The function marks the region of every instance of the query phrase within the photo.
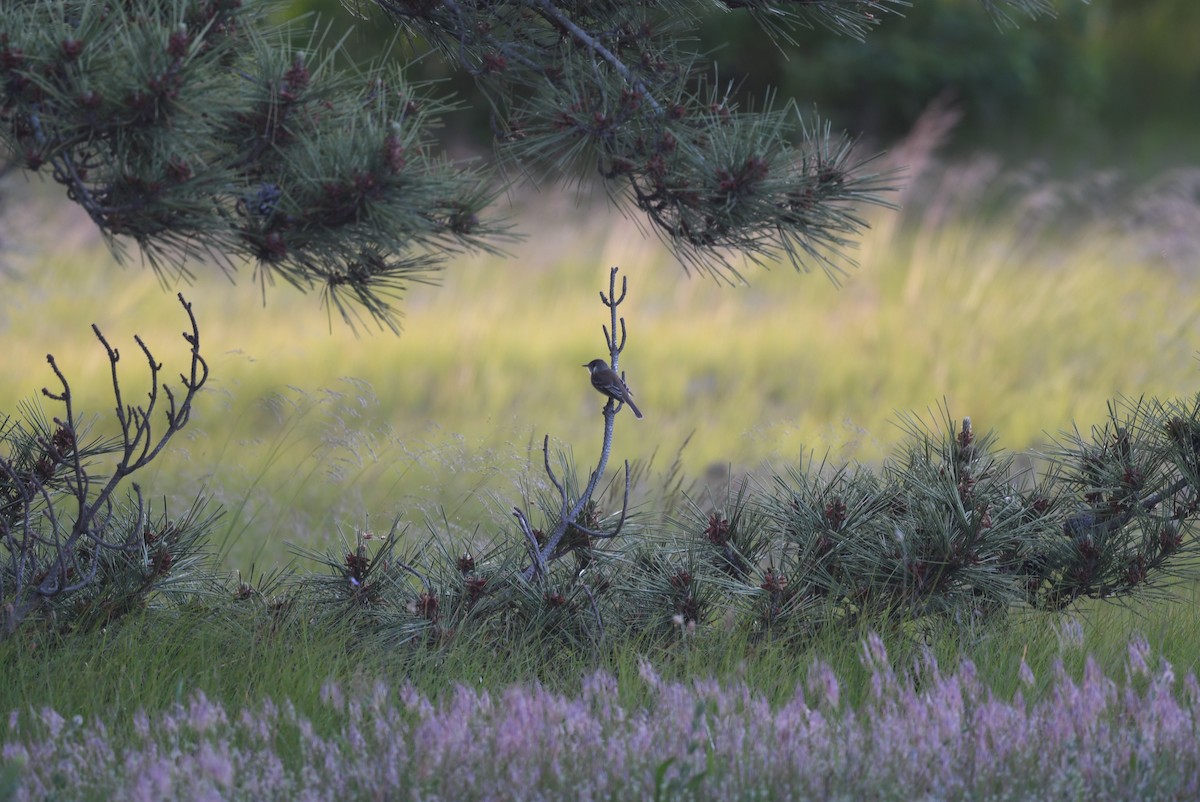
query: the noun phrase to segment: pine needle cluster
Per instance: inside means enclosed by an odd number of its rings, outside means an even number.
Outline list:
[[[295,47],[287,30],[266,21],[266,4],[236,0],[142,0],[115,4],[21,0],[0,9],[0,143],[26,170],[51,176],[84,210],[115,247],[130,240],[156,269],[189,272],[191,260],[203,256],[230,267],[242,259],[255,264],[262,282],[284,281],[305,290],[318,289],[330,309],[352,323],[363,319],[397,328],[399,311],[391,303],[412,281],[429,281],[444,256],[463,249],[492,248],[506,236],[504,224],[486,220],[483,213],[493,196],[483,175],[439,156],[432,147],[432,126],[448,105],[405,82],[400,67],[336,68],[339,48]]]
[[[467,638],[491,649],[518,642],[596,651],[609,639],[675,642],[720,625],[750,640],[809,638],[831,628],[898,622],[907,629],[950,624],[970,628],[1022,609],[1059,611],[1081,599],[1117,599],[1150,590],[1187,571],[1199,546],[1195,521],[1200,508],[1200,398],[1191,403],[1113,402],[1106,426],[1065,436],[1037,472],[998,446],[994,433],[978,434],[970,418],[928,424],[907,416],[905,439],[879,468],[808,463],[789,467],[765,483],[746,480],[717,498],[687,501],[681,515],[654,517],[630,509],[630,468],[626,462],[624,487],[601,491],[620,406],[612,397],[605,405],[601,457],[585,479],[566,450],[551,457],[548,438],[542,443],[546,484],[529,487],[508,524],[478,553],[456,551],[449,533],[433,533],[426,543],[400,556],[395,528],[373,555],[363,534],[341,554],[312,555],[327,568],[299,582],[300,597],[330,600],[338,621],[363,621],[358,633],[409,643],[436,643]],[[616,311],[628,288],[612,268],[608,293],[599,294],[611,317],[603,332],[614,364],[626,344],[626,324]]]
[[[0,638],[9,637],[31,620],[61,632],[106,625],[156,600],[179,603],[215,580],[205,554],[215,516],[199,498],[181,517],[171,518],[163,511],[155,513],[138,484],[124,481],[154,461],[170,440],[189,423],[194,398],[208,379],[208,365],[201,353],[199,329],[190,304],[178,296],[192,326],[182,335],[192,351],[187,369],[179,374],[179,391],[161,379],[161,366],[139,336],[134,338],[147,367],[149,389],[141,403],[129,403],[117,373],[122,354],[93,326],[110,364],[116,434],[109,437],[90,436],[87,416],[77,407],[69,382],[51,355],[46,358],[60,388],[41,393],[62,412],[50,420],[37,404],[24,404],[21,418],[0,420]]]
[[[136,0],[108,5],[74,0],[15,0],[0,7],[0,145],[8,159],[63,186],[119,252],[130,241],[155,268],[187,274],[198,256],[232,267],[243,260],[255,264],[261,283],[280,281],[320,293],[328,309],[353,325],[366,321],[398,329],[397,300],[411,282],[431,281],[446,255],[473,249],[497,250],[513,236],[487,209],[512,175],[577,176],[594,166],[615,202],[632,205],[688,268],[733,280],[740,264],[784,261],[801,270],[817,266],[836,278],[866,223],[863,205],[884,205],[892,183],[827,123],[769,95],[758,109],[741,109],[689,41],[702,16],[713,13],[750,14],[780,46],[797,26],[820,26],[858,39],[905,4],[900,0],[675,0],[667,3],[560,0],[376,0],[419,48],[426,45],[475,78],[491,111],[499,158],[510,176],[439,155],[431,133],[451,104],[428,87],[409,85],[395,59],[360,68],[313,32],[306,47],[296,47],[297,32],[270,23],[268,0]],[[1047,0],[984,0],[984,5],[1002,18],[1008,10],[1035,15],[1053,11]]]
[[[546,654],[595,654],[616,643],[657,649],[724,632],[740,641],[807,642],[834,631],[863,627],[908,633],[981,630],[1019,611],[1059,611],[1083,599],[1117,601],[1157,591],[1190,572],[1196,555],[1197,458],[1200,400],[1186,405],[1133,402],[1114,403],[1109,423],[1082,437],[1067,434],[1035,475],[1016,454],[999,448],[994,434],[977,434],[970,420],[923,424],[913,418],[893,457],[876,469],[811,462],[790,467],[765,482],[747,479],[705,499],[689,499],[676,517],[623,509],[620,493],[591,499],[540,573],[528,574],[531,558],[522,526],[495,522],[495,534],[487,542],[464,546],[448,532],[433,531],[419,543],[396,527],[383,538],[366,532],[326,554],[304,552],[316,570],[271,587],[268,594],[308,616],[320,610],[330,623],[351,625],[355,642],[435,650],[469,644],[496,654],[533,647]],[[539,544],[560,519],[558,492],[551,488],[526,497],[530,524]],[[558,454],[558,472],[572,493],[581,488],[569,455]],[[619,537],[592,537],[589,532],[610,533],[620,524]]]

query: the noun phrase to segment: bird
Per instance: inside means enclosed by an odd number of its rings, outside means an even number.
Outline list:
[[[629,405],[638,420],[644,417],[642,413],[632,399],[632,393],[621,377],[602,359],[597,358],[582,366],[589,370],[592,386],[598,391],[610,398]]]

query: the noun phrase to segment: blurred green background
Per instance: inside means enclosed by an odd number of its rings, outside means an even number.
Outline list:
[[[864,137],[908,171],[899,212],[878,213],[840,289],[819,275],[796,277],[789,268],[748,269],[749,286],[729,287],[687,276],[651,235],[586,191],[517,187],[503,204],[527,236],[506,259],[467,256],[450,261],[440,287],[415,287],[405,300],[404,335],[354,333],[288,286],[257,287],[249,266],[232,283],[213,266],[198,265],[193,285],[164,282],[138,264],[117,267],[88,221],[53,189],[10,176],[2,215],[0,410],[11,412],[53,381],[44,354],[55,353],[98,429],[108,425],[107,362],[87,326],[94,322],[128,352],[138,332],[173,375],[186,355],[176,288],[194,301],[213,375],[189,429],[140,480],[151,499],[178,509],[202,489],[228,510],[217,536],[232,567],[278,564],[287,558],[285,541],[317,546],[361,528],[385,529],[399,515],[419,534],[431,527],[482,540],[506,529],[526,484],[539,481],[543,435],[586,466],[598,456],[602,399],[589,388],[582,363],[602,354],[608,267],[619,264],[629,279],[629,346],[622,363],[647,419],[620,415],[614,453],[640,470],[638,499],[654,503],[680,480],[696,495],[746,470],[760,476],[809,454],[877,462],[899,438],[896,413],[972,415],[979,430],[995,428],[1010,449],[1034,448],[1062,429],[1101,422],[1113,395],[1189,396],[1195,393],[1200,251],[1200,170],[1196,170],[1200,5],[1178,0],[1062,2],[1062,17],[999,30],[975,0],[930,0],[887,22],[865,45],[815,31],[784,56],[750,25],[716,12],[699,46],[715,47],[721,76],[745,78],[744,93],[756,98],[767,81]],[[360,22],[336,2],[301,3],[349,30],[350,44],[365,59],[386,45],[393,28],[378,17]],[[448,146],[482,149],[487,125],[469,110],[447,122]],[[140,395],[144,376],[133,358],[122,363],[127,394]],[[430,58],[414,70],[433,77],[446,68]],[[933,106],[948,96],[963,118]]]
[[[978,0],[916,0],[910,8],[898,7],[862,42],[819,28],[795,33],[796,45],[774,46],[746,13],[714,10],[697,34],[695,50],[708,55],[722,81],[734,81],[746,103],[760,101],[769,86],[832,119],[836,125],[875,143],[891,143],[906,134],[929,103],[941,96],[951,99],[964,113],[952,147],[959,154],[985,148],[1011,158],[1054,157],[1062,169],[1089,169],[1099,162],[1112,162],[1144,173],[1200,156],[1200,46],[1200,4],[1189,0],[1055,0],[1058,16],[1031,20],[1012,13],[1011,24],[998,24]],[[366,0],[296,0],[286,6],[292,16],[313,12],[349,41],[351,51],[365,59],[372,58],[394,43],[395,26]],[[486,146],[489,136],[485,108],[464,111],[447,133],[457,140]],[[417,62],[411,75],[446,80],[464,99],[473,96],[473,86],[438,57]]]

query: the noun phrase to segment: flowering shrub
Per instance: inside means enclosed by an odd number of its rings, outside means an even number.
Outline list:
[[[929,654],[906,672],[893,667],[878,637],[863,643],[863,659],[871,675],[870,691],[857,709],[842,701],[839,682],[829,666],[816,662],[791,700],[774,709],[751,686],[702,680],[666,683],[646,663],[640,674],[650,693],[646,705],[629,709],[617,703],[617,680],[602,672],[586,679],[579,695],[572,699],[537,686],[512,686],[497,693],[457,686],[435,702],[407,686],[394,690],[381,683],[353,692],[329,682],[321,690],[321,702],[341,724],[322,734],[286,700],[229,711],[197,692],[185,703],[160,713],[137,712],[127,735],[117,739],[105,721],[69,720],[47,707],[23,725],[16,710],[10,715],[0,774],[17,774],[16,799],[105,798],[134,800],[505,799],[897,799],[1195,799],[1200,792],[1199,686],[1193,674],[1179,683],[1166,660],[1154,662],[1144,639],[1131,642],[1123,678],[1108,677],[1091,658],[1077,680],[1059,664],[1034,702],[1018,690],[1009,701],[984,688],[969,660],[946,673]],[[1023,660],[1018,675],[1026,689],[1039,682]]]

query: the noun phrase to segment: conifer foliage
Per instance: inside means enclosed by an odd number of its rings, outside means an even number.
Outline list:
[[[758,638],[791,638],[868,619],[984,621],[1018,607],[1059,610],[1082,598],[1119,598],[1153,587],[1194,564],[1200,495],[1200,402],[1114,402],[1106,426],[1065,437],[1036,478],[964,418],[927,426],[911,419],[907,439],[881,468],[798,466],[765,482],[746,481],[722,497],[688,500],[684,514],[656,520],[630,506],[631,466],[604,491],[619,406],[606,404],[600,460],[585,472],[543,440],[544,485],[528,491],[493,541],[459,544],[440,531],[415,548],[398,521],[384,538],[362,531],[339,551],[307,554],[327,568],[309,577],[240,583],[226,601],[263,608],[269,628],[328,612],[362,639],[435,644],[472,636],[492,649],[522,635],[575,650],[626,637],[683,638],[720,621]],[[348,320],[396,325],[395,298],[409,281],[426,280],[448,252],[498,247],[509,229],[486,216],[498,181],[436,155],[430,129],[447,105],[405,81],[397,65],[350,71],[266,24],[262,3],[235,0],[15,0],[0,8],[0,138],[17,164],[60,183],[115,245],[130,239],[157,268],[187,271],[193,256],[252,260],[262,277],[320,290],[329,308]],[[701,13],[750,13],[776,41],[787,41],[789,26],[819,23],[843,35],[862,36],[898,3],[867,0],[619,2],[608,0],[375,0],[411,37],[436,48],[478,79],[492,107],[501,163],[562,175],[578,164],[594,165],[618,201],[634,205],[689,267],[731,277],[734,255],[837,270],[837,257],[865,224],[855,206],[881,202],[886,185],[827,124],[800,116],[794,105],[742,112],[685,47],[687,31]],[[50,358],[59,389],[43,392],[62,414],[51,421],[33,405],[0,422],[0,639],[34,619],[62,629],[109,623],[152,600],[220,587],[220,579],[197,571],[211,520],[199,503],[178,519],[155,516],[136,484],[123,503],[116,492],[184,427],[208,373],[192,308],[183,298],[190,355],[175,396],[148,347],[136,340],[150,370],[147,401],[128,404],[117,376],[118,351],[96,330],[111,365],[117,436],[89,438],[65,377]],[[606,294],[605,342],[614,371],[626,343],[626,321],[616,313],[628,290],[613,268]],[[996,13],[1051,11],[1043,0],[984,1]]]
[[[1200,398],[1190,401],[1113,401],[1105,425],[1066,435],[1034,464],[1000,447],[994,432],[978,432],[970,418],[926,421],[904,417],[905,436],[882,466],[834,466],[809,460],[766,478],[747,477],[700,497],[685,497],[681,512],[667,517],[630,507],[630,464],[614,482],[604,478],[619,417],[613,399],[606,404],[600,456],[594,468],[577,466],[570,453],[543,444],[544,484],[530,488],[506,531],[466,552],[454,550],[449,532],[436,532],[419,547],[399,538],[399,523],[382,539],[369,532],[327,554],[307,553],[325,569],[300,581],[298,599],[318,600],[339,621],[350,621],[363,639],[435,644],[468,637],[491,648],[514,641],[570,650],[599,649],[608,641],[642,638],[670,643],[719,626],[756,640],[802,640],[831,627],[898,625],[911,631],[950,622],[966,630],[1001,620],[1014,609],[1059,611],[1083,599],[1119,599],[1153,591],[1190,572],[1199,549],[1196,522],[1200,505]],[[627,344],[625,321],[616,314],[629,289],[614,267],[602,300],[611,321],[602,330],[614,361]]]
[[[352,322],[366,318],[396,327],[396,311],[390,302],[408,282],[425,280],[445,255],[462,249],[489,248],[503,239],[504,227],[481,216],[492,197],[482,176],[440,157],[430,148],[430,128],[444,104],[407,86],[397,64],[361,71],[333,67],[336,52],[317,58],[318,48],[293,48],[285,30],[268,24],[265,3],[234,0],[135,0],[119,3],[19,0],[0,9],[0,140],[26,170],[45,174],[64,187],[114,245],[131,240],[156,268],[188,271],[193,258],[204,255],[227,265],[249,258],[264,282],[280,279],[303,289],[319,289],[330,308]]]
[[[486,211],[504,182],[495,169],[476,169],[438,154],[430,133],[450,104],[437,94],[406,83],[398,57],[369,68],[346,68],[338,47],[323,47],[319,31],[297,48],[298,32],[271,24],[265,0],[133,0],[102,4],[83,0],[12,0],[0,9],[0,140],[8,158],[59,183],[117,248],[131,241],[156,268],[187,272],[201,254],[229,266],[249,259],[264,282],[276,280],[320,292],[329,309],[353,324],[364,320],[397,328],[396,301],[408,283],[429,280],[445,256],[463,249],[500,249],[511,235],[507,225]],[[887,184],[827,123],[767,98],[758,110],[742,110],[687,40],[702,13],[752,14],[776,43],[785,43],[795,26],[821,24],[835,33],[861,37],[902,4],[899,0],[678,0],[668,3],[562,0],[378,0],[377,4],[419,45],[430,45],[476,78],[491,107],[501,161],[517,167],[507,175],[577,175],[579,166],[598,169],[615,201],[629,201],[686,265],[730,279],[741,262],[784,260],[801,269],[817,265],[835,275],[865,222],[857,206],[885,203]],[[984,0],[993,11],[1038,14],[1052,10],[1044,0]]]
[[[0,640],[32,619],[64,631],[104,625],[148,604],[150,598],[179,600],[207,584],[199,571],[214,516],[199,498],[184,515],[172,519],[162,512],[156,514],[137,483],[129,487],[125,480],[151,463],[190,420],[193,401],[209,377],[208,363],[201,353],[199,328],[191,304],[179,296],[190,325],[182,334],[191,354],[175,390],[162,376],[162,367],[140,336],[133,338],[147,367],[149,389],[138,403],[131,402],[118,374],[121,352],[93,325],[93,331],[107,357],[115,406],[113,435],[92,434],[93,423],[78,406],[69,382],[52,355],[46,357],[58,385],[41,393],[60,413],[49,419],[38,405],[26,403],[18,418],[0,417]]]

